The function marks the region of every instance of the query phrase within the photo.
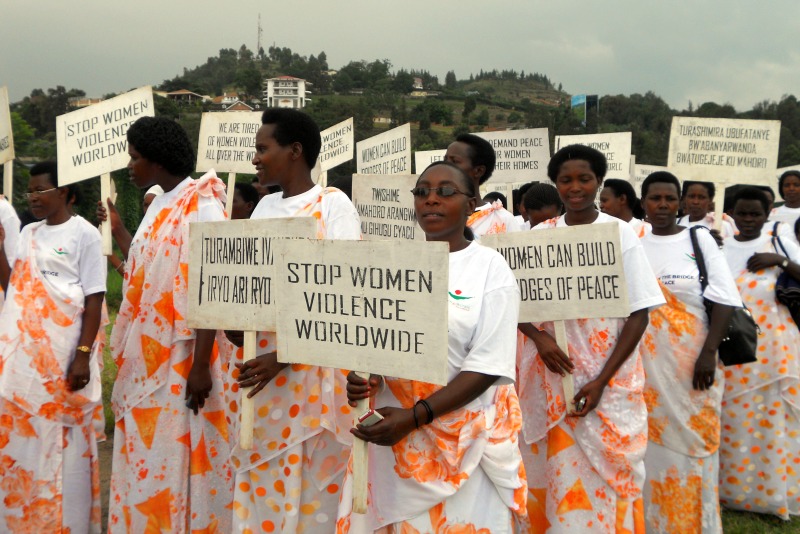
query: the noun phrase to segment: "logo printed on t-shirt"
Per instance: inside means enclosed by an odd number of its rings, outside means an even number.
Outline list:
[[[66,255],[70,253],[62,248],[64,247],[59,247],[58,249],[54,248],[53,247],[53,252],[58,255]]]
[[[696,262],[696,258],[694,254],[693,253],[691,254],[685,253],[688,259],[694,262]]]
[[[462,291],[457,289],[455,292],[448,292],[449,296],[454,299],[457,300],[465,300],[473,298],[474,297],[464,296],[462,295]]]

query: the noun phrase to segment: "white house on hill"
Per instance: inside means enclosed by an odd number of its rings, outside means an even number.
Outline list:
[[[262,101],[269,107],[296,108],[304,108],[311,99],[306,96],[312,93],[305,88],[312,84],[305,80],[289,76],[282,76],[265,80]]]

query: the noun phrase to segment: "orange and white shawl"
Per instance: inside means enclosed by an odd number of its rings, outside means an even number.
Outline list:
[[[501,202],[498,200],[488,205],[477,209],[467,220],[467,225],[478,239],[484,235],[500,234],[510,232],[519,231],[519,226],[513,215],[503,207]]]
[[[104,344],[95,342],[90,357],[90,381],[85,388],[75,392],[70,391],[66,378],[81,332],[84,296],[80,286],[55,286],[41,275],[33,250],[34,228],[29,254],[15,262],[9,285],[8,297],[0,317],[0,467],[0,498],[5,503],[0,518],[0,530],[15,532],[54,532],[71,527],[100,532],[99,472],[92,415],[101,398],[99,361]],[[68,497],[70,506],[63,506]]]
[[[188,302],[187,289],[190,223],[198,221],[198,205],[202,198],[218,203],[220,215],[225,199],[224,184],[211,172],[197,180],[193,180],[177,193],[177,197],[157,213],[143,240],[132,245],[123,290],[124,299],[112,334],[113,354],[119,369],[112,398],[112,405],[116,419],[109,519],[109,532],[180,531],[230,531],[230,510],[232,482],[228,461],[228,435],[225,420],[222,367],[215,348],[210,359],[212,390],[197,416],[185,406],[186,382],[192,366],[196,333],[186,323]]]

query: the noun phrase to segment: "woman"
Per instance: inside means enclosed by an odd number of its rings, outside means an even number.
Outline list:
[[[717,215],[712,211],[716,189],[714,184],[709,182],[683,181],[682,200],[686,214],[677,221],[680,226],[689,227],[701,225],[714,230]],[[723,217],[720,234],[723,239],[734,236],[737,230],[731,218],[723,213]]]
[[[353,406],[357,400],[374,396],[383,420],[369,427],[359,425],[350,432],[369,443],[370,466],[367,522],[369,531],[392,532],[513,532],[513,523],[524,529],[526,484],[517,438],[521,422],[518,401],[512,385],[515,376],[514,357],[519,296],[516,281],[502,257],[496,252],[470,241],[465,234],[467,219],[474,210],[475,186],[463,171],[450,164],[437,161],[421,174],[413,191],[417,218],[429,241],[447,241],[450,251],[448,288],[451,296],[459,292],[473,297],[469,301],[449,299],[449,383],[443,387],[408,380],[372,375],[368,381],[352,373],[348,374],[348,397]],[[342,533],[351,531],[352,473],[348,471],[342,492],[337,532]]]
[[[475,193],[474,199],[476,203],[475,211],[470,216],[467,223],[477,240],[484,235],[520,231],[519,225],[511,212],[507,211],[499,201],[488,202],[480,197],[480,186],[489,180],[494,171],[496,163],[496,155],[493,147],[488,141],[473,134],[461,134],[448,146],[444,160],[460,168],[471,179]]]
[[[697,239],[704,256],[708,273],[708,286],[702,289],[689,230],[676,223],[680,197],[680,182],[669,172],[654,172],[642,184],[642,203],[653,230],[641,239],[648,259],[658,279],[667,304],[653,311],[641,345],[642,359],[646,374],[645,395],[648,411],[648,444],[645,458],[646,484],[644,489],[647,532],[722,532],[718,501],[718,478],[721,404],[723,385],[723,369],[717,358],[717,350],[727,328],[733,308],[742,304],[724,256],[713,237],[706,230],[697,231]],[[704,306],[704,298],[714,302],[710,321]]]
[[[13,266],[15,259],[17,244],[20,232],[20,220],[15,210],[10,201],[0,194],[0,224],[3,228],[5,233],[4,243],[3,247],[8,265]],[[2,310],[5,292],[4,288],[0,286],[0,311]]]
[[[609,179],[604,181],[604,186],[600,193],[600,211],[629,223],[632,226],[638,237],[642,238],[649,230],[650,225],[642,220],[644,216],[643,211],[632,185],[628,182],[618,179]]]
[[[230,532],[231,477],[228,462],[227,426],[225,422],[222,369],[214,347],[214,331],[190,329],[186,323],[188,303],[187,288],[190,223],[224,220],[224,185],[212,172],[195,181],[190,177],[195,161],[192,146],[183,128],[170,119],[145,117],[132,124],[127,132],[130,179],[141,189],[158,184],[165,192],[153,200],[131,242],[123,287],[123,299],[112,334],[112,353],[119,369],[111,399],[116,421],[109,516],[109,532],[144,532],[150,530],[199,531],[205,529]]]
[[[349,430],[352,418],[345,396],[345,378],[341,371],[315,366],[281,364],[277,360],[275,332],[259,332],[255,358],[243,364],[238,350],[229,369],[226,407],[232,441],[232,466],[235,471],[234,532],[271,530],[277,532],[330,533],[337,509],[339,493],[352,440]],[[320,129],[311,118],[298,110],[272,108],[263,113],[261,126],[256,135],[253,162],[257,176],[263,186],[280,186],[281,191],[264,196],[250,218],[314,217],[318,239],[360,239],[360,221],[356,209],[344,193],[334,188],[324,188],[314,183],[310,175],[321,149]],[[243,450],[238,446],[241,387],[250,387],[255,411],[253,450]]]
[[[45,162],[33,166],[27,194],[31,211],[39,221],[25,227],[20,236],[12,272],[2,245],[6,233],[0,229],[0,285],[7,289],[7,300],[0,316],[0,463],[0,532],[100,532],[100,492],[97,450],[91,415],[101,399],[98,359],[102,357],[102,342],[95,343],[101,324],[101,310],[106,288],[106,272],[99,231],[83,219],[71,216],[69,209],[70,187],[59,187],[56,162]]]
[[[781,197],[785,202],[782,206],[773,209],[769,215],[770,221],[778,221],[786,223],[791,229],[800,217],[800,170],[788,170],[782,174],[779,180],[779,193]],[[796,245],[798,242],[796,236],[789,236],[794,238]]]
[[[535,532],[608,532],[637,529],[643,521],[641,493],[644,481],[644,454],[646,443],[646,408],[643,396],[644,376],[637,346],[648,322],[648,308],[661,305],[664,301],[637,237],[630,226],[596,210],[594,202],[608,166],[603,153],[586,146],[572,145],[558,151],[548,163],[548,175],[555,184],[566,210],[564,215],[538,225],[534,230],[589,224],[618,223],[630,313],[630,317],[571,320],[565,321],[569,357],[557,347],[553,322],[519,324],[520,330],[525,336],[518,351],[518,389],[523,413],[525,442],[522,452],[529,483],[528,507]],[[568,414],[562,387],[562,376],[566,372],[574,376],[576,411]]]
[[[532,228],[545,221],[557,217],[562,213],[563,207],[563,203],[556,188],[550,184],[540,183],[534,183],[525,193],[523,200],[529,219],[529,225]]]
[[[725,255],[745,304],[752,312],[761,330],[758,340],[758,362],[726,368],[722,412],[722,440],[720,454],[720,500],[727,507],[756,512],[775,514],[784,519],[800,513],[798,490],[800,486],[800,412],[800,334],[787,308],[776,301],[774,288],[778,275],[785,271],[793,278],[800,280],[800,247],[781,238],[787,257],[779,245],[777,252],[772,243],[771,228],[762,229],[767,217],[767,201],[762,191],[748,187],[736,194],[733,215],[740,232],[736,237],[725,240]]]

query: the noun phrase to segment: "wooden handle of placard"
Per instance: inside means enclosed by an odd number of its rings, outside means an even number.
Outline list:
[[[368,443],[358,438],[354,438],[353,445],[353,495],[352,512],[359,514],[367,514],[368,475]],[[358,418],[366,412],[369,408],[369,398],[358,401],[357,406],[354,410],[354,426],[358,424]],[[370,373],[356,372],[357,375],[368,380]]]
[[[251,450],[253,446],[254,406],[253,399],[248,397],[248,393],[252,390],[252,386],[240,389],[241,399],[241,409],[240,413],[241,417],[239,443],[242,450]],[[244,331],[243,359],[243,363],[247,362],[255,358],[257,338],[257,331]]]
[[[574,394],[574,383],[572,374],[566,373],[562,378],[562,383],[565,399],[567,406],[567,413],[575,411]],[[569,356],[569,351],[566,333],[565,323],[562,319],[558,321],[554,321],[554,326],[557,345],[568,358]]]
[[[111,256],[113,253],[113,243],[110,222],[110,218],[108,218],[101,224],[100,229],[102,237],[102,248],[104,256]],[[101,174],[100,181],[101,181],[100,196],[104,204],[112,195],[111,176],[109,173]]]
[[[722,203],[717,203],[715,207],[715,218],[713,228],[721,233],[723,224],[724,212],[724,203],[726,186],[723,186],[717,190],[716,197],[718,199],[722,199]]]
[[[327,171],[323,171],[320,175],[318,182],[319,185],[324,188],[327,187],[327,182],[328,180],[327,175],[328,175]]]
[[[9,202],[13,202],[13,160],[4,163],[3,182],[3,195],[7,198]]]
[[[226,191],[227,197],[225,210],[230,221],[232,214],[232,207],[235,191],[236,173],[229,173],[228,176],[227,187]]]

